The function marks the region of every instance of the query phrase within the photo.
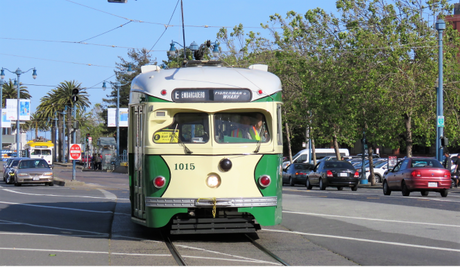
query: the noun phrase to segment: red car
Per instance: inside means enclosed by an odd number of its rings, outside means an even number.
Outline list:
[[[392,191],[402,191],[402,196],[409,196],[411,191],[420,191],[422,196],[428,196],[429,191],[440,192],[442,197],[447,197],[449,189],[451,185],[451,175],[450,170],[445,169],[440,162],[434,158],[422,157],[410,157],[401,161],[391,170],[384,175],[383,186],[383,191],[384,195],[390,195]]]

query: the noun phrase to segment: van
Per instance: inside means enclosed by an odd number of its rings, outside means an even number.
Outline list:
[[[309,157],[310,153],[309,149],[303,149],[293,156],[293,163],[309,163],[310,158]],[[316,159],[317,161],[327,156],[335,156],[335,149],[333,148],[317,148],[315,149]],[[345,148],[339,148],[339,152],[342,158],[344,156],[349,156],[349,150]],[[290,163],[289,161],[285,161],[284,163],[283,161],[283,168],[286,168]]]

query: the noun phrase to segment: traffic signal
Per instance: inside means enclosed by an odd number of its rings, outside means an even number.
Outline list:
[[[441,136],[440,138],[441,142],[441,146],[446,147],[448,146],[448,138],[446,137]]]
[[[88,144],[89,141],[90,133],[87,133],[86,136],[86,141]]]
[[[77,96],[79,92],[79,90],[75,88],[75,89],[72,90],[72,102],[74,102],[74,103],[78,101],[78,96]]]

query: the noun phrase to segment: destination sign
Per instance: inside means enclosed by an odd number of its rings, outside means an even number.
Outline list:
[[[172,94],[172,101],[182,103],[193,102],[250,102],[252,98],[252,92],[248,89],[175,89]]]

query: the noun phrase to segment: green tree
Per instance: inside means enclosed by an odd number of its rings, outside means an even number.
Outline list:
[[[116,81],[120,83],[119,94],[119,108],[127,108],[129,104],[130,89],[133,78],[140,74],[142,66],[153,64],[153,65],[157,64],[157,60],[152,58],[147,49],[135,50],[133,49],[128,52],[128,59],[126,60],[119,56],[120,62],[116,63],[116,69],[115,71]],[[105,98],[103,100],[104,105],[99,105],[97,109],[101,112],[97,115],[104,119],[104,129],[102,132],[103,136],[115,135],[117,129],[113,127],[107,127],[107,108],[116,108],[117,102],[117,92],[118,87],[117,83],[110,83],[110,82],[105,85],[111,88],[110,94]],[[120,152],[127,149],[127,127],[120,127]],[[126,73],[130,66],[133,72],[134,73]]]
[[[70,134],[71,134],[70,130],[72,127],[72,111],[74,104],[77,110],[81,110],[87,107],[91,104],[88,98],[88,95],[85,89],[81,87],[81,83],[77,83],[76,81],[66,81],[62,82],[46,96],[41,99],[41,103],[37,108],[37,113],[42,113],[50,118],[58,117],[59,126],[59,143],[59,149],[56,145],[56,149],[62,152],[62,141],[67,134],[68,140],[72,140]],[[74,88],[79,90],[77,103],[72,102],[72,92]],[[64,110],[66,114],[67,124],[67,133],[63,133],[63,114]],[[59,161],[63,161],[65,156],[59,153]],[[67,144],[66,150],[68,151],[70,144]]]

